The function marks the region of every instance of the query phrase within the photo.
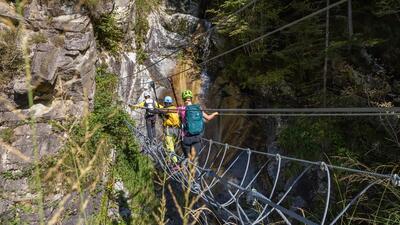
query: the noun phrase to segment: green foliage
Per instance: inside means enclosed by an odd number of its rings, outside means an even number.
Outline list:
[[[21,47],[18,45],[19,33],[17,30],[12,29],[0,31],[0,88],[4,85],[8,84],[12,77],[20,75],[22,73],[24,66],[24,62]]]
[[[375,4],[376,4],[376,8],[374,11],[376,15],[381,16],[397,14],[400,10],[400,2],[397,0],[377,0]]]
[[[287,125],[278,136],[279,145],[286,150],[288,155],[314,161],[324,160],[336,165],[365,170],[379,170],[380,173],[389,174],[398,169],[393,163],[398,162],[399,158],[398,153],[398,147],[394,150],[390,149],[392,145],[388,140],[388,134],[371,118],[299,118],[288,121]],[[361,200],[358,206],[352,208],[352,212],[343,219],[355,224],[396,224],[400,214],[398,205],[393,204],[394,201],[398,201],[400,196],[399,190],[390,184],[382,183],[379,187],[366,193],[366,198]],[[362,175],[349,174],[339,171],[333,170],[337,186],[335,189],[335,195],[338,196],[337,202],[346,202],[357,194],[364,186],[367,182],[372,182],[370,177]],[[292,173],[298,168],[291,164],[291,168],[285,172],[286,177],[290,178]],[[331,210],[334,214],[340,210],[343,205],[335,204]],[[397,127],[392,120],[390,126]],[[323,208],[316,206],[316,209]]]
[[[398,61],[400,49],[400,29],[398,25],[400,4],[399,0],[352,1],[354,34],[349,38],[347,11],[346,4],[332,8],[330,12],[329,47],[325,48],[326,13],[322,13],[224,56],[222,60],[223,66],[216,66],[214,73],[220,79],[237,85],[241,90],[242,95],[250,99],[249,104],[255,108],[297,108],[314,108],[323,106],[323,73],[325,52],[328,56],[327,87],[327,107],[366,107],[386,105],[399,106],[397,99],[400,93],[398,72],[400,68]],[[278,137],[279,145],[283,147],[289,155],[310,160],[329,160],[336,164],[352,167],[376,169],[384,173],[398,172],[399,152],[399,119],[394,117],[310,118],[295,118],[283,119],[285,126]],[[217,47],[220,52],[231,49],[301,18],[326,6],[326,1],[291,1],[281,0],[259,1],[236,16],[230,16],[228,21],[224,21],[225,17],[251,1],[249,0],[227,0],[225,1],[212,1],[209,12],[217,25],[223,45]],[[368,202],[362,201],[354,214],[347,215],[348,224],[398,224],[399,206],[391,203],[391,199],[398,199],[399,191],[391,190],[391,194],[383,197],[379,191],[375,190],[367,194]],[[346,202],[349,196],[354,196],[369,178],[361,177],[355,183],[347,184],[342,180],[342,195],[338,201]],[[375,213],[377,220],[373,220]]]
[[[339,127],[335,120],[325,119],[313,119],[301,118],[297,119],[281,132],[278,138],[279,144],[292,155],[302,158],[312,160],[321,160],[324,152],[320,150],[325,148],[325,153],[336,155],[337,151],[345,151],[345,145],[344,138],[341,134]]]
[[[148,15],[151,11],[155,9],[160,2],[160,0],[139,0],[135,1],[135,3],[136,8],[135,13],[135,22],[134,27],[135,37],[136,51],[138,54],[138,61],[139,63],[143,63],[147,58],[147,54],[145,53],[144,46],[146,40],[146,36],[149,28],[148,19]]]
[[[293,98],[295,94],[294,89],[301,84],[307,84],[315,79],[315,69],[322,69],[323,55],[323,34],[318,18],[313,18],[286,30],[277,35],[267,37],[231,54],[227,55],[224,60],[228,63],[221,73],[229,80],[234,80],[244,92],[251,92],[263,99]],[[315,10],[320,5],[310,2],[294,2],[290,4],[284,1],[266,1],[258,2],[248,9],[235,16],[230,16],[228,21],[225,21],[226,16],[249,2],[244,0],[228,0],[208,12],[216,16],[220,34],[227,36],[228,40],[222,50],[229,49],[256,38],[266,33]],[[303,46],[313,46],[308,48]]]
[[[227,35],[235,41],[241,42],[250,40],[255,35],[259,34],[264,31],[270,26],[274,26],[280,22],[279,14],[282,12],[285,4],[275,0],[259,2],[241,13],[240,15],[232,15],[230,14],[249,2],[246,0],[228,0],[219,5],[218,8],[212,8],[207,11],[215,18],[213,22],[217,24],[219,33]],[[229,16],[227,20],[227,16]]]
[[[314,160],[326,159],[325,156],[336,156],[343,158],[364,162],[371,167],[379,166],[383,163],[387,163],[399,160],[397,150],[390,150],[394,144],[388,138],[388,134],[377,121],[372,118],[302,118],[298,118],[287,121],[287,126],[281,132],[278,137],[279,144],[291,155]]]
[[[33,167],[27,167],[20,171],[5,171],[1,173],[0,174],[4,179],[17,180],[18,180],[25,177],[30,177],[32,174]]]
[[[322,74],[325,52],[325,13],[318,16],[306,20],[296,25],[251,44],[241,49],[224,56],[225,65],[219,73],[229,81],[234,81],[246,94],[250,93],[257,99],[266,103],[285,98],[284,104],[302,106],[306,105],[321,106],[322,100],[321,94],[323,83]],[[398,19],[395,14],[400,6],[399,2],[395,0],[378,0],[380,1],[353,2],[353,22],[357,32],[349,40],[347,29],[347,8],[342,6],[331,9],[330,28],[330,46],[327,50],[329,55],[328,66],[328,103],[334,104],[341,92],[333,89],[349,90],[354,83],[344,79],[349,70],[358,70],[363,77],[378,70],[374,60],[385,67],[385,76],[390,77],[395,76],[395,71],[400,70],[399,64],[394,59],[398,58],[398,48],[393,46],[399,46],[400,29],[394,25]],[[325,1],[301,1],[297,2],[272,0],[258,2],[238,15],[232,16],[226,21],[226,17],[249,2],[248,0],[228,0],[221,3],[217,2],[211,3],[210,13],[218,27],[217,31],[226,39],[224,46],[220,46],[220,51],[227,50],[249,41],[311,13],[325,6]],[[353,98],[346,102],[352,106],[360,103],[360,99]],[[362,91],[361,96],[364,100],[363,105],[369,97]],[[380,91],[384,95],[389,93],[388,89]],[[380,95],[372,99],[383,99]]]
[[[219,9],[211,9],[207,11],[212,14],[217,18],[225,18],[222,20],[216,20],[215,22],[219,27],[218,31],[221,33],[226,34],[231,37],[235,37],[245,33],[249,32],[250,27],[248,22],[244,20],[242,20],[240,15],[234,15],[230,16],[228,20],[225,19],[228,13],[234,11],[234,10],[244,6],[247,2],[246,0],[233,0],[229,1],[226,1],[221,4]]]
[[[148,56],[144,49],[140,48],[139,47],[136,51],[137,55],[137,61],[142,64],[148,57]]]
[[[75,185],[79,184],[78,190],[82,198],[82,191],[91,189],[91,194],[98,193],[97,187],[101,186],[103,195],[98,215],[93,215],[89,218],[90,224],[115,224],[108,216],[108,203],[114,199],[113,185],[115,180],[121,180],[130,194],[128,198],[129,207],[132,212],[132,220],[130,224],[153,224],[153,218],[152,213],[156,206],[155,196],[153,184],[153,175],[154,169],[150,160],[139,152],[139,147],[126,125],[126,121],[134,125],[134,122],[118,103],[117,85],[118,81],[116,74],[108,73],[104,67],[99,67],[97,71],[96,80],[96,90],[93,111],[87,114],[82,121],[65,124],[58,124],[54,120],[50,123],[58,130],[69,131],[69,138],[64,149],[60,152],[56,158],[52,157],[42,162],[42,176],[46,186],[46,192],[52,192],[57,183],[62,183],[67,192]],[[95,182],[104,177],[105,172],[109,181],[101,185]],[[116,156],[115,162],[111,165],[111,150]]]
[[[103,49],[104,49],[113,53],[117,53],[120,50],[121,46],[121,40],[122,42],[124,36],[122,31],[117,25],[116,19],[114,14],[106,14],[108,15],[103,15],[98,18],[93,20],[94,30],[98,46]]]
[[[47,42],[47,38],[43,33],[39,32],[35,33],[31,36],[29,42],[31,43],[29,44],[33,44],[46,43]]]
[[[155,206],[155,196],[153,184],[153,173],[154,169],[151,162],[147,157],[142,155],[138,150],[138,146],[134,138],[131,134],[125,123],[127,121],[134,125],[134,122],[127,113],[125,113],[121,107],[115,104],[118,97],[116,93],[117,81],[117,76],[106,72],[104,68],[100,68],[97,73],[96,80],[97,89],[95,97],[95,103],[93,115],[90,123],[97,124],[102,124],[102,128],[99,129],[99,132],[108,137],[110,142],[116,151],[117,158],[113,170],[113,177],[123,181],[131,196],[130,207],[132,214],[132,224],[152,224],[152,213]]]
[[[14,136],[14,130],[11,128],[6,128],[2,130],[0,130],[0,139],[3,139],[1,140],[7,143],[10,144],[13,142]]]
[[[86,6],[90,9],[96,8],[95,7],[98,3],[99,5],[99,0],[85,0],[81,1],[82,4]]]
[[[10,210],[8,211],[9,215],[12,215],[12,217],[7,216],[3,217],[0,216],[0,223],[6,225],[28,225],[28,222],[24,221],[21,216],[21,214],[29,214],[33,212],[34,212],[34,210],[33,206],[29,203],[22,201],[20,202],[18,202],[14,203]]]
[[[99,212],[94,218],[94,220],[93,224],[107,224],[108,218],[108,209],[109,205],[110,197],[112,194],[112,177],[110,180],[111,182],[108,182],[105,190],[104,190],[105,192],[102,197]]]
[[[330,10],[330,46],[328,50],[327,104],[331,107],[365,107],[388,101],[400,93],[394,84],[393,79],[398,83],[397,72],[400,68],[398,63],[400,28],[394,25],[398,20],[397,16],[388,12],[399,7],[398,1],[386,0],[360,2],[353,1],[353,21],[356,33],[349,39],[347,28],[347,6],[335,7]],[[246,47],[226,55],[223,59],[225,65],[216,73],[227,82],[235,83],[246,97],[250,97],[251,103],[259,108],[280,107],[321,107],[323,103],[322,91],[323,83],[322,77],[325,53],[325,13],[317,16],[258,41]],[[306,156],[310,152],[315,152],[323,146],[329,155],[350,156],[372,165],[378,158],[380,162],[392,162],[397,159],[398,145],[388,142],[388,132],[382,129],[380,118],[358,118],[348,119],[334,118],[327,120],[301,119],[287,120],[287,126],[279,138],[282,145],[292,153]],[[230,17],[226,23],[225,17],[249,2],[248,0],[228,0],[223,2],[213,2],[209,11],[218,26],[218,31],[225,39],[224,46],[219,46],[221,51],[233,48],[245,42],[256,38],[324,7],[325,1],[281,1],[275,0],[258,2],[238,15]],[[321,154],[311,155],[310,157],[320,158]],[[377,16],[376,10],[385,11]],[[383,147],[388,150],[382,155]]]

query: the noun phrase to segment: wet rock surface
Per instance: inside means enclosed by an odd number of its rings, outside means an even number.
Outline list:
[[[142,64],[139,63],[139,56],[135,50],[137,46],[134,41],[130,41],[130,46],[125,47],[134,51],[124,51],[117,55],[105,54],[100,55],[99,64],[103,63],[107,64],[110,71],[120,76],[120,84],[118,92],[124,102],[128,104],[134,104],[142,100],[144,91],[153,91],[150,85],[152,80],[156,80],[156,89],[157,95],[162,96],[167,94],[172,95],[171,86],[170,82],[165,77],[177,72],[176,69],[179,63],[179,46],[186,46],[194,33],[201,29],[199,25],[201,21],[197,16],[199,9],[196,1],[179,2],[163,1],[158,9],[150,12],[147,18],[149,28],[145,39],[144,48],[147,54],[146,58]],[[121,28],[125,31],[125,40],[133,40],[136,38],[133,30],[129,30],[133,27],[135,11],[135,6],[131,1],[117,0],[115,4],[116,17]],[[141,118],[141,114],[136,112],[132,112],[133,118]]]

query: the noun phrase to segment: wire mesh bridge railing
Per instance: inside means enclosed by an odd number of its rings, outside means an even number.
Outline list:
[[[225,224],[266,224],[279,221],[288,224],[334,224],[339,221],[346,212],[371,188],[379,184],[390,182],[394,185],[400,185],[400,179],[398,175],[382,174],[355,169],[332,165],[322,162],[311,161],[289,157],[234,146],[203,138],[203,148],[199,151],[197,164],[187,160],[179,171],[172,169],[170,158],[161,141],[150,141],[144,133],[139,129],[126,122],[127,126],[140,143],[143,152],[151,157],[159,167],[172,179],[190,189],[192,193],[199,196],[221,221]],[[363,188],[357,193],[340,209],[331,210],[333,194],[332,175],[334,170],[365,176],[362,183]],[[300,188],[302,180],[307,180],[314,187],[305,187],[300,189],[310,188],[317,190],[316,194],[325,196],[320,196],[321,201],[317,203],[320,208],[311,214],[292,206],[289,196]],[[296,171],[299,171],[296,176],[290,175],[291,178],[287,182],[288,165],[296,165]],[[189,171],[188,165],[192,165],[196,171],[196,179],[189,179],[187,175]],[[266,174],[272,178],[271,182],[264,182]],[[181,160],[185,160],[181,156],[175,155]]]

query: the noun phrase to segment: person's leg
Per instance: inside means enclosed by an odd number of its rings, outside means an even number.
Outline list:
[[[191,160],[194,164],[198,166],[199,164],[199,154],[202,147],[201,138],[201,137],[202,136],[198,135],[194,137],[193,138],[192,146],[191,150],[191,154],[192,158]],[[198,183],[199,182],[200,176],[199,170],[198,172],[196,169],[195,175],[195,179]]]
[[[174,139],[173,141],[174,137],[172,136],[167,136],[165,137],[166,147],[167,151],[168,151],[172,158],[172,160],[175,164],[177,161],[177,159],[175,155],[173,154],[175,153],[174,148]]]
[[[192,154],[196,157],[197,157],[199,152],[200,152],[201,148],[201,142],[199,141],[195,141],[197,142],[194,142],[192,146],[193,146],[192,150]]]
[[[188,138],[190,137],[183,137],[182,144],[182,150],[185,158],[188,158],[189,156],[191,146],[189,141]]]
[[[154,117],[152,121],[152,134],[153,138],[157,138],[156,135],[156,125],[155,127],[156,123],[156,117]]]
[[[195,136],[191,136],[189,137],[185,137],[183,141],[186,149],[186,153],[191,161],[194,161],[197,155],[196,152],[197,154],[196,149],[197,151],[196,147],[199,147],[196,144],[200,139]]]
[[[192,162],[195,162],[197,157],[197,152],[195,146],[196,145],[191,145],[190,150],[190,155],[189,157]]]
[[[174,155],[175,151],[174,152],[175,146],[175,140],[174,142],[175,137],[174,135],[173,128],[169,127],[165,127],[165,144],[168,156],[169,155],[170,155],[173,162],[173,163],[177,163],[177,157]]]
[[[146,119],[146,124],[147,136],[151,141],[152,139],[152,135],[151,120],[147,118]]]
[[[171,144],[172,150],[171,150],[174,154],[174,155],[172,159],[174,163],[177,163],[178,161],[178,159],[176,155],[175,154],[176,154],[175,149],[176,151],[176,144],[178,140],[179,134],[179,129],[177,128],[171,128],[172,132],[171,133],[172,140],[171,138]]]
[[[197,136],[190,137],[192,138],[191,143],[192,148],[191,149],[191,154],[193,159],[197,158],[199,151],[200,153],[201,147],[201,136],[199,135],[195,135]]]

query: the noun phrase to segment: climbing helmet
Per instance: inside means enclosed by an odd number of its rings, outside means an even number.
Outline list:
[[[173,103],[173,101],[172,97],[168,96],[165,96],[164,101],[164,103],[171,103],[169,104]]]
[[[192,91],[188,90],[186,90],[182,92],[182,99],[184,100],[188,98],[193,98],[193,94]]]

